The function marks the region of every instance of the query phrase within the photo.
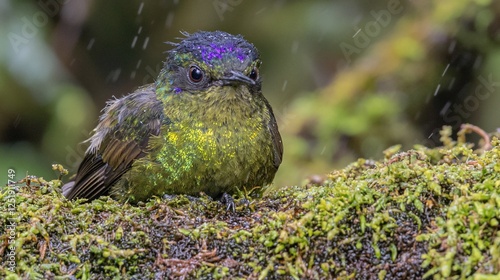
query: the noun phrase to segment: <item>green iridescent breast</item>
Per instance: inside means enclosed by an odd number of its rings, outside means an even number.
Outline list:
[[[166,104],[164,113],[169,122],[162,126],[159,136],[150,138],[150,153],[145,157],[136,161],[124,182],[136,186],[128,192],[139,200],[151,195],[151,188],[157,196],[165,193],[198,195],[201,191],[215,198],[223,193],[234,193],[237,188],[261,186],[271,182],[277,169],[273,162],[274,156],[272,136],[268,127],[270,113],[260,93],[252,97],[246,88],[222,87],[199,96],[171,95],[165,100]],[[150,187],[144,188],[138,188],[141,184]],[[168,106],[169,102],[176,105]]]

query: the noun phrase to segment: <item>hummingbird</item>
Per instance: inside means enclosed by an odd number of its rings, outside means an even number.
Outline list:
[[[120,98],[108,101],[96,127],[88,140],[90,144],[73,180],[62,186],[62,192],[67,199],[85,198],[91,200],[107,195],[121,201],[141,202],[153,196],[184,194],[194,196],[204,193],[227,204],[228,209],[235,207],[231,195],[240,189],[271,184],[282,161],[283,144],[272,108],[261,92],[262,81],[260,71],[261,60],[257,48],[240,36],[220,31],[191,33],[181,32],[184,37],[177,43],[171,43],[172,49],[166,52],[166,61],[154,83],[140,87],[133,92]]]

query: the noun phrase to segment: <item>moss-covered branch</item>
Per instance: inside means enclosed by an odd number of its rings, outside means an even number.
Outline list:
[[[45,181],[41,178],[27,178],[21,183],[4,188],[0,193],[0,204],[5,207],[0,213],[0,266],[0,278],[46,278],[56,276],[73,276],[86,279],[120,277],[228,279],[242,278],[261,279],[294,278],[418,279],[423,277],[488,279],[500,273],[500,172],[500,141],[494,137],[491,148],[474,151],[463,135],[454,142],[449,136],[449,129],[442,132],[443,147],[432,149],[420,147],[399,154],[397,148],[386,150],[386,160],[376,161],[361,159],[342,170],[333,171],[324,182],[298,187],[283,187],[265,192],[264,197],[243,200],[235,213],[226,211],[222,205],[205,196],[195,199],[179,196],[169,199],[156,198],[138,205],[122,204],[106,197],[87,203],[83,201],[68,201],[60,194],[60,180]],[[10,254],[15,254],[15,262],[10,261]]]

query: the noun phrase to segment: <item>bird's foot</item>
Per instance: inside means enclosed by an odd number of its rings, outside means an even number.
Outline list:
[[[229,211],[235,212],[235,204],[234,200],[231,195],[227,194],[228,193],[223,193],[222,197],[220,198],[220,202],[224,204],[226,206],[226,210]]]
[[[175,199],[178,195],[174,194],[163,194],[162,198],[165,200],[171,200]]]

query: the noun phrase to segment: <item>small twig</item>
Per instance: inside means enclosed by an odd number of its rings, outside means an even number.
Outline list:
[[[462,123],[460,131],[456,134],[461,135],[463,135],[467,133],[474,132],[483,138],[484,142],[482,149],[486,151],[486,150],[490,150],[492,147],[489,135],[482,129],[480,127],[470,124],[463,124]]]

